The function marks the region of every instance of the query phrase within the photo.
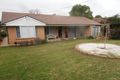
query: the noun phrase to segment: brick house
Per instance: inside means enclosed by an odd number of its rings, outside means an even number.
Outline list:
[[[19,40],[20,41],[24,39],[25,40],[30,40],[35,38],[39,38],[41,40],[45,40],[47,36],[47,35],[51,34],[56,36],[56,38],[61,39],[77,38],[84,37],[92,36],[96,37],[100,31],[100,23],[94,21],[84,17],[65,16],[51,15],[38,14],[22,13],[5,12],[3,12],[2,15],[2,23],[4,23],[7,28],[8,34],[8,44],[13,44],[17,41]]]

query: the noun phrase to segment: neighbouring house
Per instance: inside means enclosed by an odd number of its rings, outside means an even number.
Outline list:
[[[108,28],[109,33],[108,31],[108,37],[111,39],[120,39],[120,35],[119,37],[120,33],[120,22],[118,21],[111,22],[106,18],[94,18],[94,21],[99,22],[101,25],[102,26],[104,27],[101,27],[101,32],[104,37],[106,33],[106,24],[109,24],[109,30]]]
[[[106,31],[108,31],[109,31],[109,35],[107,32],[107,37],[110,38],[110,31],[109,30],[111,30],[105,27],[108,27],[108,23],[107,18],[103,18],[99,17],[101,18],[94,18],[94,22],[95,21],[101,24],[101,29],[100,33],[101,31],[100,36],[101,40],[103,38],[104,39],[106,35]],[[109,26],[109,28],[110,28],[110,27]],[[107,29],[107,30],[106,30],[106,29]]]
[[[57,39],[62,39],[77,38],[93,36],[93,37],[97,37],[100,31],[100,26],[101,24],[99,23],[84,17],[79,17],[67,16],[49,15],[38,14],[22,13],[7,12],[3,12],[2,15],[2,23],[4,23],[7,28],[8,36],[8,44],[13,44],[17,41],[27,40],[31,40],[37,38],[41,40],[43,40],[47,39],[48,35],[51,35],[56,36]]]
[[[98,22],[102,24],[106,24],[107,22],[107,18],[94,18],[94,21]]]

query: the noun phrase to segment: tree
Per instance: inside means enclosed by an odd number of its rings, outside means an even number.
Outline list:
[[[120,39],[120,15],[117,14],[111,17],[108,17],[107,20],[109,24],[110,22],[110,28],[111,30],[110,31],[111,39]]]
[[[2,27],[2,22],[0,20],[0,30]]]
[[[96,15],[95,18],[102,18],[102,16],[100,15]]]
[[[92,13],[92,11],[91,11],[89,6],[78,4],[74,6],[73,6],[70,12],[69,11],[70,16],[82,16],[92,19],[93,18]]]
[[[7,34],[6,27],[2,27],[3,24],[2,24],[0,20],[0,42],[1,42],[3,38],[7,36]]]
[[[36,14],[40,14],[40,10],[38,9],[31,9],[30,11],[29,9],[29,13]]]
[[[110,23],[120,23],[120,16],[119,18],[120,15],[117,14],[111,17],[108,17],[107,21]]]

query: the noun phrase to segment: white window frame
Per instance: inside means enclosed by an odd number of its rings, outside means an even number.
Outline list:
[[[36,30],[35,26],[19,26],[20,28],[20,38],[35,38],[36,36]],[[30,32],[28,28],[28,31],[25,30],[24,32],[22,28],[25,28],[23,27],[28,27],[26,28],[32,27],[34,31],[32,34],[32,29]],[[22,33],[22,31],[23,31],[23,32]],[[24,36],[24,34],[25,34],[25,35]]]
[[[92,36],[95,37],[99,36],[100,32],[100,26],[93,26],[92,29]]]

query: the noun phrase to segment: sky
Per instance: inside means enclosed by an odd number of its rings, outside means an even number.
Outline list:
[[[1,13],[4,12],[29,12],[29,10],[33,9],[37,9],[39,10],[41,14],[52,14],[63,15],[68,16],[70,11],[74,5],[79,4],[85,5],[89,6],[92,12],[93,12],[93,16],[98,15],[100,15],[104,17],[106,16],[106,17],[115,15],[116,14],[120,14],[120,0],[0,0],[0,20],[1,18]]]

